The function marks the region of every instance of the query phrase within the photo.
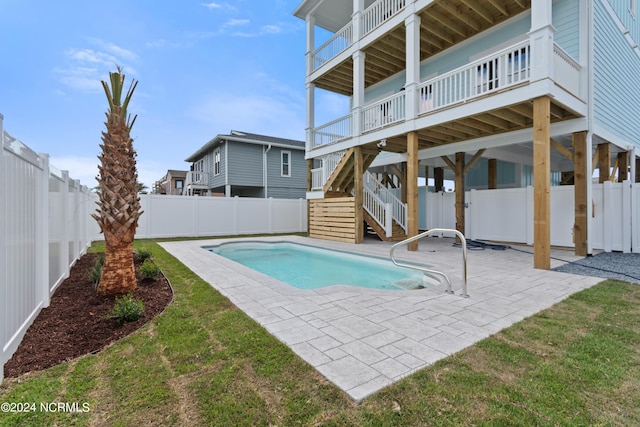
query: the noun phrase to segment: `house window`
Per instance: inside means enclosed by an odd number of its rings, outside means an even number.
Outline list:
[[[286,177],[290,177],[291,175],[290,158],[291,152],[289,151],[281,151],[281,176]]]
[[[181,180],[175,180],[175,188],[178,189],[182,189],[184,184],[184,181],[180,179]]]
[[[221,155],[220,148],[217,148],[214,152],[214,175],[216,175],[216,176],[220,174],[220,167]]]

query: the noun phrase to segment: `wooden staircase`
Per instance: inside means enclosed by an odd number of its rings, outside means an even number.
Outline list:
[[[405,230],[399,225],[394,220],[392,224],[392,236],[388,237],[387,238],[386,233],[382,226],[365,210],[363,214],[365,223],[365,233],[367,233],[367,228],[377,235],[377,237],[384,241],[398,242],[406,239],[407,237]]]
[[[348,149],[323,187],[325,194],[329,193],[329,197],[334,197],[340,195],[350,195],[354,187],[355,177],[355,147]],[[363,148],[363,170],[367,170],[378,154],[378,150],[372,150]]]

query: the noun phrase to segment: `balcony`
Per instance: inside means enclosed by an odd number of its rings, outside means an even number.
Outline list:
[[[377,0],[361,14],[360,22],[361,34],[353,34],[353,21],[349,22],[339,30],[328,40],[312,52],[310,65],[310,73],[318,69],[352,45],[354,41],[354,35],[356,40],[361,38],[373,31],[399,12],[405,7],[405,0]]]
[[[358,111],[354,109],[351,114],[342,117],[312,130],[309,150],[332,144],[385,128],[398,125],[407,121],[499,94],[507,90],[529,84],[531,79],[531,53],[529,40],[519,43],[418,84],[414,96],[409,97],[405,90],[388,97],[366,105]],[[556,44],[553,50],[553,72],[555,84],[580,99],[580,66]],[[512,130],[514,126],[526,127],[529,113],[526,106],[520,108],[518,114],[526,118],[514,119],[514,125],[502,126],[507,130]],[[483,125],[478,132],[492,133],[492,128]],[[412,98],[418,103],[414,108],[409,108],[407,101]],[[461,140],[466,137],[460,133],[456,140]],[[410,111],[415,111],[415,116],[408,117]],[[355,130],[355,122],[360,123],[360,128]],[[361,114],[358,121],[354,119],[355,114]],[[558,112],[561,120],[564,113]]]

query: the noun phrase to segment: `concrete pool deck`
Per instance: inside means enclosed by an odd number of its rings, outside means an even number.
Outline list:
[[[468,299],[460,296],[462,284],[462,249],[453,246],[451,238],[422,238],[418,252],[409,252],[403,247],[395,251],[398,259],[429,264],[449,274],[455,294],[444,293],[445,285],[419,290],[375,290],[342,285],[313,290],[300,290],[203,249],[229,241],[287,241],[387,258],[391,244],[371,239],[358,245],[294,236],[273,236],[269,237],[162,242],[161,246],[262,326],[355,400],[359,401],[420,369],[461,350],[503,329],[603,280],[599,278],[533,269],[532,249],[525,246],[499,251],[489,249],[468,251]],[[574,261],[579,259],[572,251],[552,250],[551,268],[555,268],[565,263],[552,258]]]

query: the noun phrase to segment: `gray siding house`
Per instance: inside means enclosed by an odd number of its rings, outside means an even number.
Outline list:
[[[304,141],[300,141],[231,130],[230,134],[220,134],[213,138],[185,160],[191,164],[186,182],[185,195],[216,195],[229,197],[280,198],[305,198],[306,184],[307,178]]]

